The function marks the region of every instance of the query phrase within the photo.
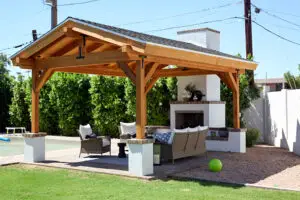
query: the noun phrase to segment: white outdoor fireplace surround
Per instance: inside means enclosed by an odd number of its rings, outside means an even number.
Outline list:
[[[176,112],[185,113],[197,113],[202,112],[203,114],[203,125],[205,126],[218,128],[225,127],[225,102],[219,101],[195,101],[191,102],[171,102],[170,105],[170,126],[171,130],[172,130],[176,128]]]

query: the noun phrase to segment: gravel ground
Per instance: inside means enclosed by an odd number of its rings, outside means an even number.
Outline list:
[[[208,159],[217,158],[221,160],[223,164],[223,169],[221,172],[217,173],[210,172],[207,167],[208,161],[202,157],[194,158],[192,163],[199,162],[198,166],[191,169],[175,173],[172,175],[181,178],[191,178],[212,181],[232,183],[245,184],[256,186],[259,186],[285,189],[300,190],[300,157],[284,149],[262,145],[258,145],[252,148],[248,148],[246,154],[233,153],[213,152],[208,152]]]

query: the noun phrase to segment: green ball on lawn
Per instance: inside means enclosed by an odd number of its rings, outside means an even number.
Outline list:
[[[209,170],[213,172],[220,172],[222,169],[222,165],[223,167],[221,160],[217,159],[212,159],[211,161],[210,159],[209,166]]]

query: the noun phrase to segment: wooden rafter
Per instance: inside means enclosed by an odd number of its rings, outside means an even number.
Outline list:
[[[63,49],[67,46],[73,43],[74,41],[74,39],[73,38],[61,37],[52,45],[50,45],[41,50],[32,56],[34,57],[43,58],[50,57],[58,51],[62,50]]]
[[[101,44],[103,45],[99,46],[91,51],[92,53],[97,52],[102,52],[108,50],[112,48],[112,45],[108,44]]]
[[[73,50],[73,49],[77,49],[78,47],[78,40],[74,40],[72,43],[68,43],[70,44],[63,46],[65,47],[61,49],[52,54],[51,57],[54,57],[66,55],[69,54],[67,53]]]
[[[72,31],[89,36],[96,39],[119,46],[131,45],[134,50],[143,54],[145,45],[138,42],[133,41],[117,35],[111,34],[107,32],[100,30],[96,28],[88,27],[81,24],[77,24],[77,23],[72,27]]]
[[[58,28],[51,33],[52,34],[47,35],[42,39],[44,40],[39,40],[34,43],[36,44],[29,47],[24,51],[20,54],[20,57],[25,58],[25,59],[30,57],[31,56],[44,49],[53,44],[59,40],[60,40],[60,38],[64,37],[64,35],[63,28]],[[66,26],[68,25],[67,23]]]

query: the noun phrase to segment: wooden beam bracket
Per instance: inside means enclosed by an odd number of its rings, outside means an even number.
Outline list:
[[[136,76],[135,74],[130,68],[126,62],[117,62],[117,64],[119,67],[119,68],[123,70],[123,71],[131,81],[135,84],[136,84]]]

